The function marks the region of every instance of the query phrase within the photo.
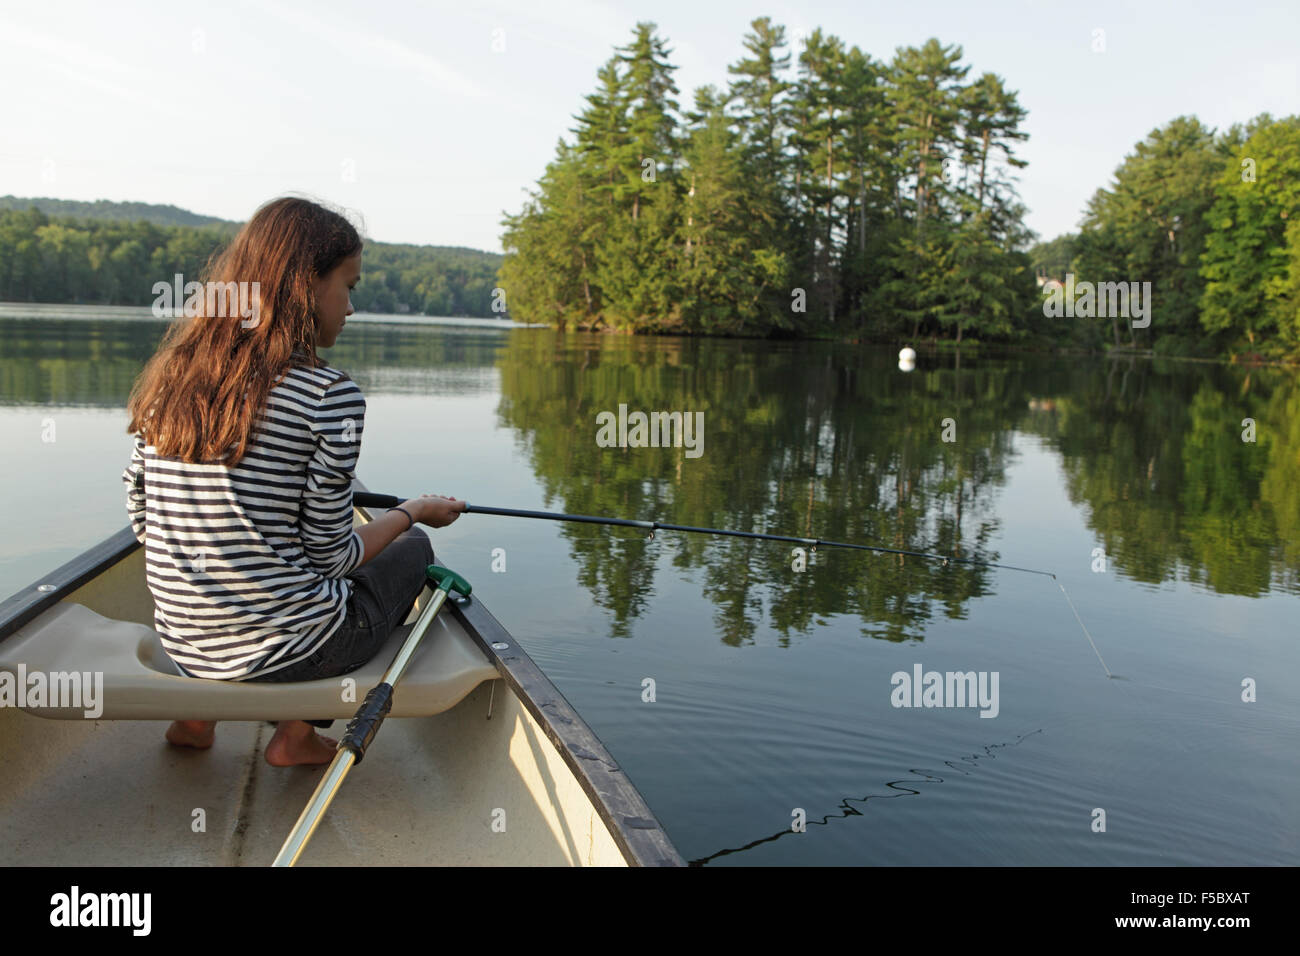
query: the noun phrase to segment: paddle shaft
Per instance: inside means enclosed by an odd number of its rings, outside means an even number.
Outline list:
[[[352,766],[359,761],[391,708],[393,687],[403,674],[429,626],[445,602],[451,581],[444,581],[434,592],[433,598],[421,613],[410,633],[384,675],[381,683],[371,690],[351,723],[328,770],[288,836],[272,865],[276,867],[293,866],[303,851]]]

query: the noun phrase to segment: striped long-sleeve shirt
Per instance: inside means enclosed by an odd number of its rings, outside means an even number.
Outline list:
[[[363,559],[363,543],[352,527],[352,486],[362,435],[366,401],[357,385],[340,369],[294,367],[270,390],[262,419],[254,431],[244,458],[232,469],[220,464],[192,464],[160,456],[137,435],[131,461],[123,474],[132,529],[146,547],[147,580],[155,602],[155,626],[169,655],[191,676],[232,680],[269,673],[307,657],[324,643],[344,621],[351,584],[345,578]]]

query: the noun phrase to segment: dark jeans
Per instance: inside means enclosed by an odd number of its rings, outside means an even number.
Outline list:
[[[353,589],[347,603],[347,615],[337,631],[316,651],[298,662],[263,676],[248,678],[249,682],[298,682],[339,676],[358,669],[372,659],[396,628],[405,620],[427,580],[426,567],[436,561],[429,537],[420,529],[412,528],[400,535],[374,558],[347,576]],[[334,721],[308,721],[318,727],[329,727]]]

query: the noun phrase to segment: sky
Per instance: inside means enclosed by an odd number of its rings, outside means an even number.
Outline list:
[[[751,21],[766,14],[795,38],[819,27],[881,60],[931,37],[962,46],[971,81],[984,71],[1000,74],[1028,111],[1019,187],[1029,227],[1045,240],[1076,228],[1087,200],[1142,138],[1178,115],[1194,115],[1217,130],[1267,111],[1279,117],[1300,111],[1300,3],[1023,2],[715,2],[660,0],[652,4],[520,0],[486,3],[317,0],[126,0],[117,3],[0,0],[0,195],[163,203],[226,219],[246,220],[260,204],[285,193],[307,194],[354,212],[374,240],[499,250],[503,215],[518,211],[596,85],[596,72],[641,20],[653,21],[670,47],[681,107],[691,106],[698,85],[725,86]]]

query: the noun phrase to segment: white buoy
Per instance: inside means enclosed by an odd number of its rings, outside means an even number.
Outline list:
[[[904,347],[899,354],[898,366],[900,370],[907,372],[914,370],[916,354],[914,350],[909,347]]]

